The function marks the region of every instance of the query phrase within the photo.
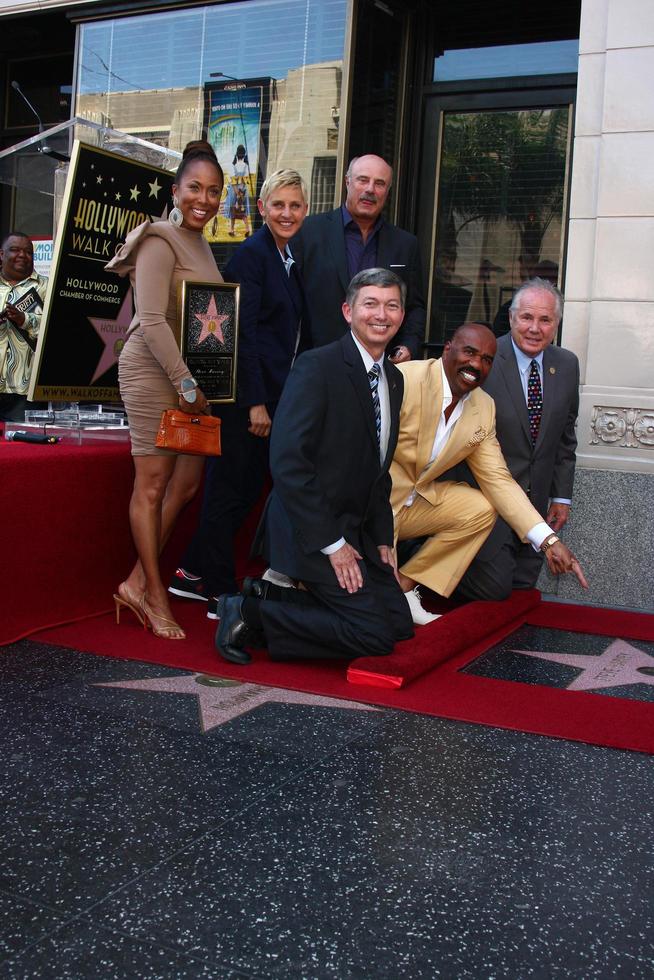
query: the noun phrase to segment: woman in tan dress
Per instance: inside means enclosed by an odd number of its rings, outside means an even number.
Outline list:
[[[133,286],[136,312],[119,359],[119,388],[129,421],[135,473],[135,481],[129,511],[131,529],[139,560],[114,597],[118,622],[121,607],[130,608],[144,625],[151,627],[155,635],[169,639],[185,639],[184,631],[173,618],[159,569],[159,555],[182,508],[196,494],[201,478],[205,457],[179,454],[155,447],[155,440],[163,410],[174,408],[193,414],[209,412],[206,398],[194,381],[176,343],[172,327],[176,319],[178,283],[184,279],[211,282],[223,281],[203,232],[204,225],[217,214],[223,186],[223,173],[209,144],[200,140],[187,145],[173,185],[174,207],[167,221],[147,222],[134,229],[107,268],[123,276],[129,274]]]

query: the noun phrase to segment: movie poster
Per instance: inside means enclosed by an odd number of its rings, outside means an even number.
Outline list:
[[[219,213],[205,228],[205,234],[209,242],[239,243],[251,234],[256,226],[257,175],[260,167],[259,155],[263,146],[262,127],[269,113],[265,104],[269,99],[267,88],[261,79],[259,85],[249,81],[235,82],[207,86],[208,113],[206,125],[208,139],[215,151],[225,176],[225,183]]]
[[[133,314],[131,282],[103,269],[130,231],[142,222],[166,216],[172,192],[173,173],[76,141],[73,149],[55,244],[48,290],[31,378],[29,398],[35,400],[107,402],[119,400],[117,364]]]

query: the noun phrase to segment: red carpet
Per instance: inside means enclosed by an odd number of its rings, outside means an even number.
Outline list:
[[[111,609],[111,595],[135,561],[128,521],[128,506],[133,483],[133,464],[127,443],[98,443],[82,446],[68,444],[38,445],[5,442],[0,435],[0,510],[2,518],[2,543],[5,568],[0,596],[0,647],[44,628],[93,616]],[[167,577],[172,572],[194,530],[200,503],[200,493],[179,520],[161,561]],[[240,554],[246,556],[258,512],[242,530]],[[245,575],[245,562],[242,556],[236,570]]]
[[[274,664],[263,653],[256,653],[253,665],[240,668],[220,660],[212,647],[216,625],[206,619],[204,603],[176,603],[175,611],[188,634],[186,642],[159,641],[128,616],[118,629],[110,615],[39,633],[33,639],[88,652],[161,664],[248,682],[310,692],[458,720],[654,754],[654,704],[530,684],[502,681],[459,672],[461,668],[523,623],[654,642],[654,616],[551,603],[532,605],[534,593],[525,593],[501,604],[471,604],[453,611],[436,622],[418,630],[418,639],[406,643],[408,663],[412,647],[415,660],[429,653],[439,665],[400,688],[347,683],[347,665],[335,663]],[[398,653],[380,660],[375,665],[380,676],[399,676],[387,667],[397,667]],[[492,634],[478,628],[481,622],[492,626]],[[461,649],[462,630],[468,630],[465,649]],[[492,605],[504,607],[503,621]]]

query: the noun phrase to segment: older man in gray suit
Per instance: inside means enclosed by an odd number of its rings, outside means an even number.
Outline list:
[[[533,278],[524,283],[515,293],[509,313],[510,333],[499,338],[496,357],[484,388],[495,400],[497,436],[511,474],[529,496],[532,504],[556,533],[564,526],[569,517],[574,477],[576,444],[575,427],[579,402],[579,363],[574,353],[552,345],[562,316],[563,297],[558,289],[545,279]],[[521,541],[502,519],[498,518],[495,526],[461,581],[457,593],[469,599],[496,600],[506,598],[514,588],[525,589],[535,586],[544,555]]]

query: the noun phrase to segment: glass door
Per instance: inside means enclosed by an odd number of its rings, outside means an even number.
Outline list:
[[[428,102],[425,132],[428,140],[423,158],[421,198],[428,207],[420,210],[419,235],[424,255],[428,255],[429,343],[439,346],[449,339],[457,326],[468,320],[488,324],[498,336],[508,331],[508,308],[514,291],[524,279],[537,275],[560,285],[565,237],[567,189],[572,119],[571,99],[562,104],[526,104],[516,107],[491,105],[498,96],[474,99],[489,105],[466,106],[462,97],[439,97]]]

